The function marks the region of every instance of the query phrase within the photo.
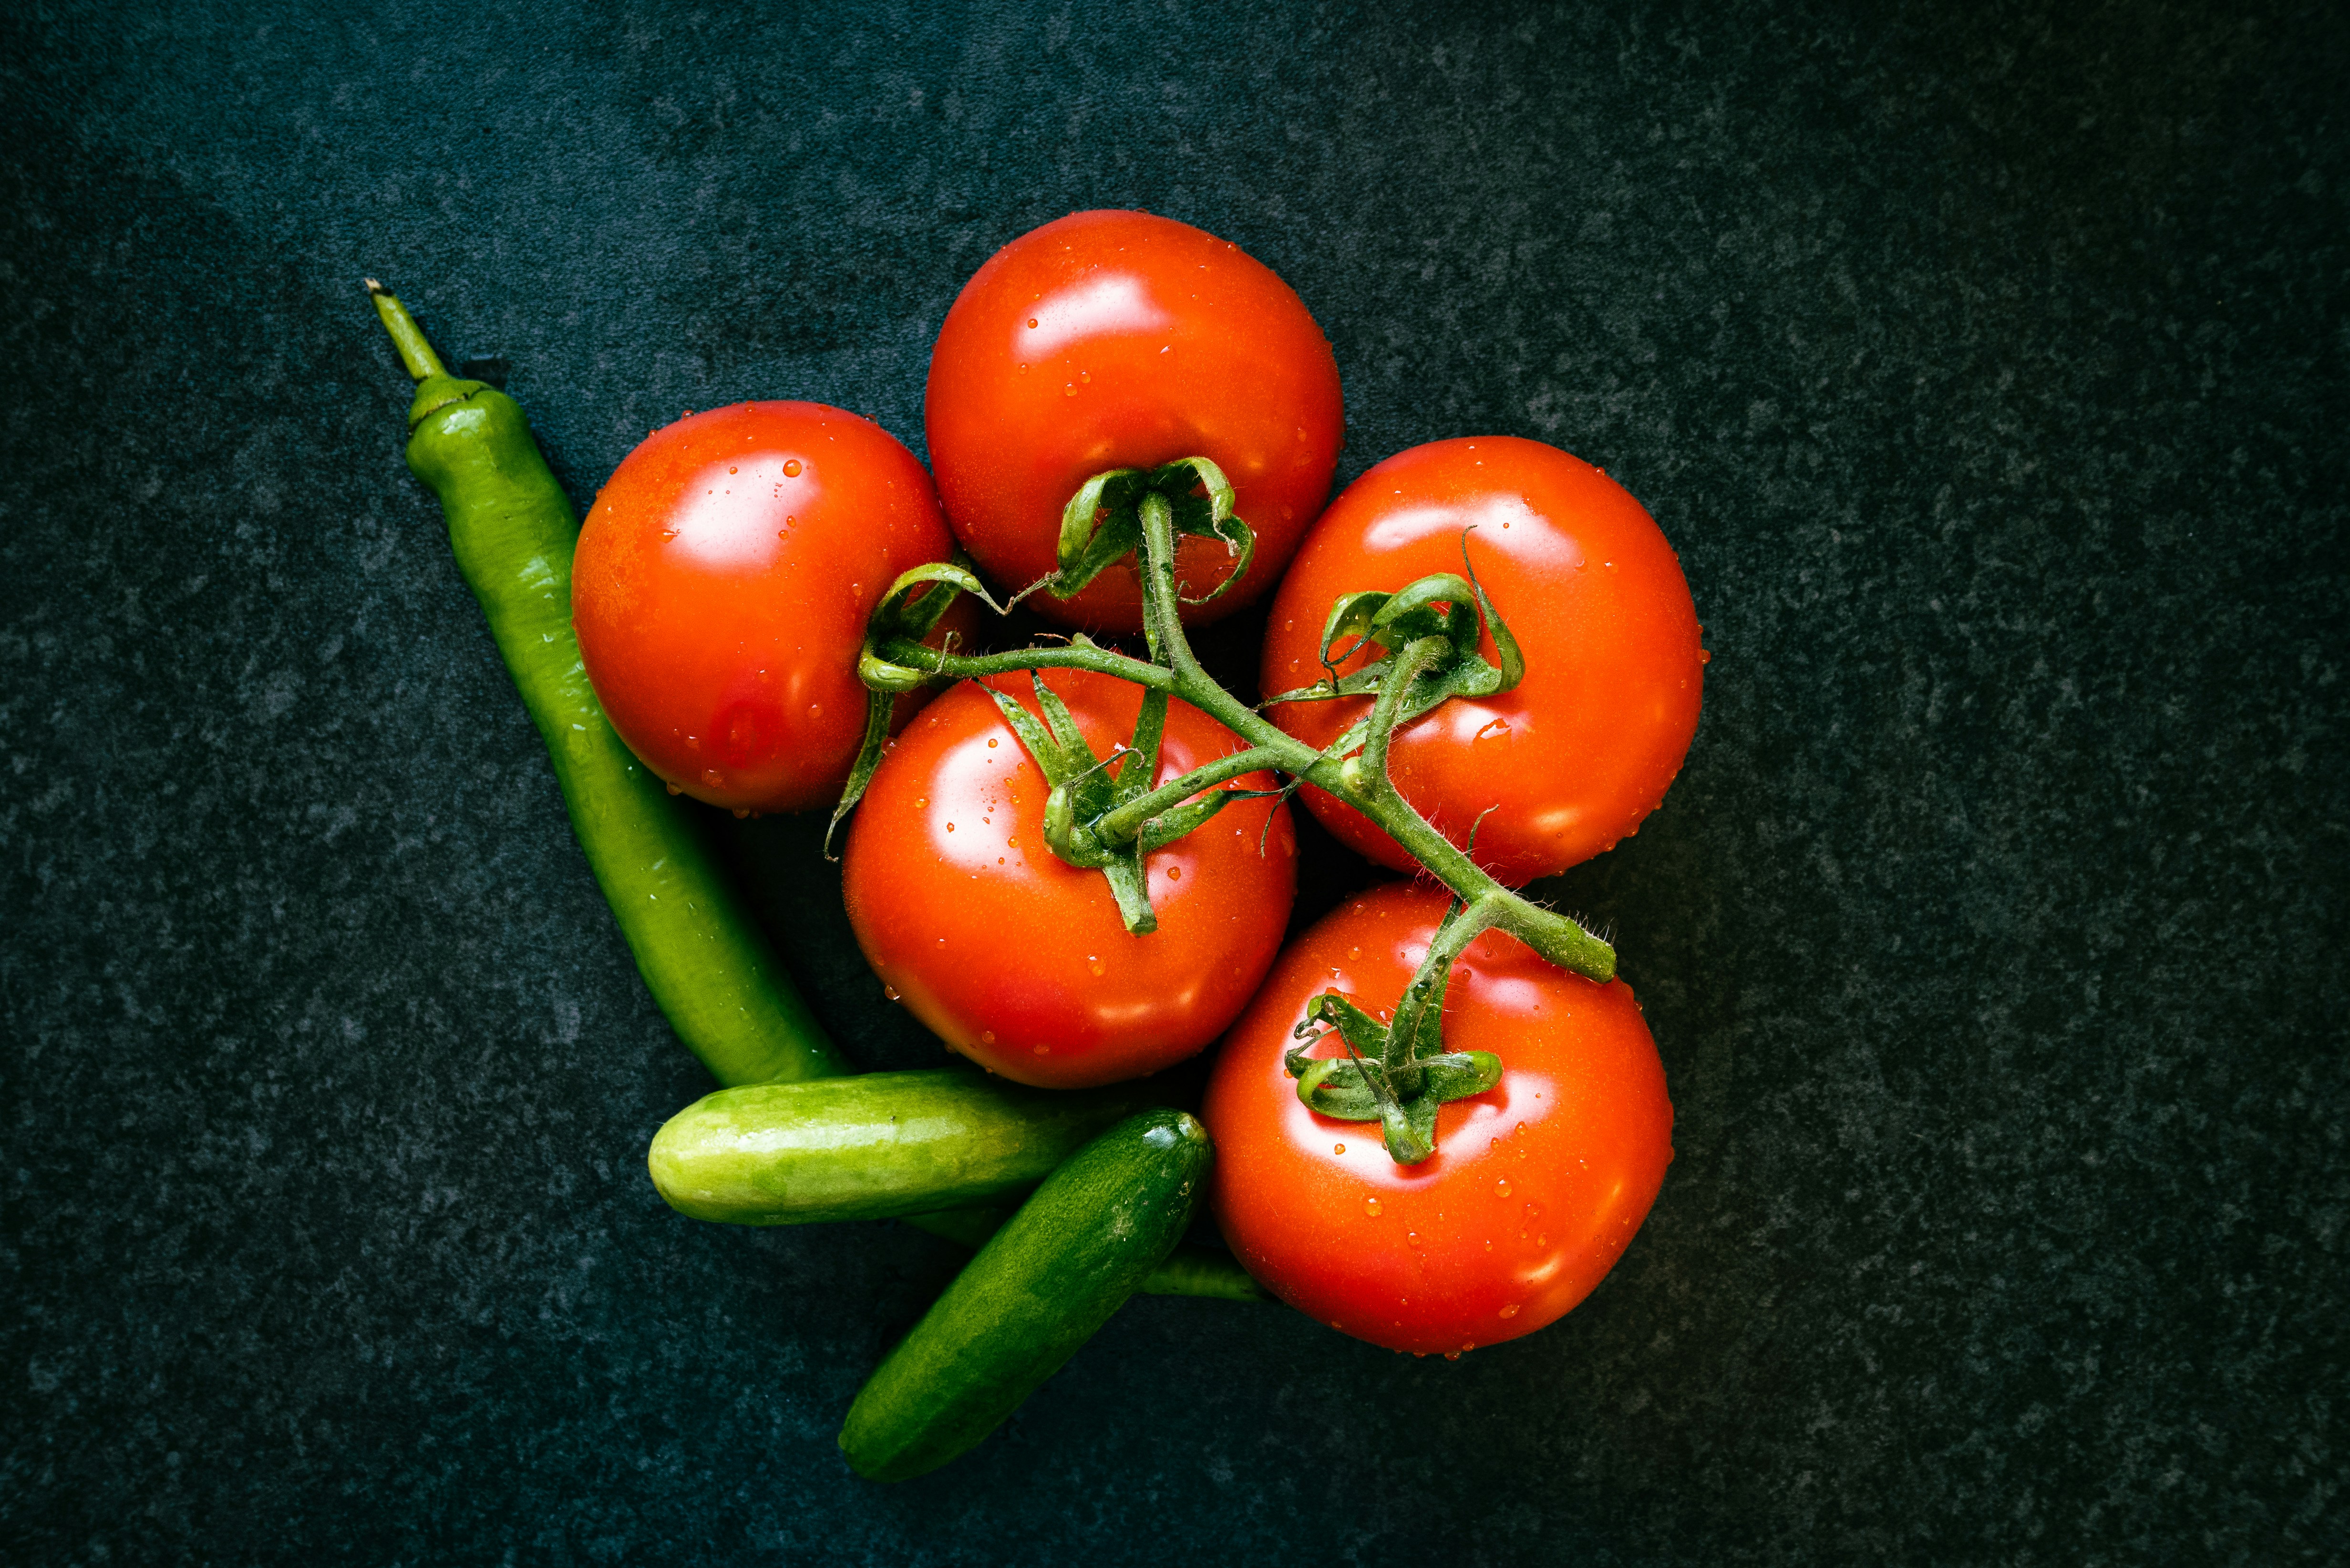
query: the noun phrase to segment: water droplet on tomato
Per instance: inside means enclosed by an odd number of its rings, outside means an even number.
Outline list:
[[[990,738],[987,743],[989,749],[996,749],[999,743],[998,740],[994,738]]]
[[[1041,1044],[1034,1047],[1034,1054],[1041,1056],[1049,1055],[1052,1048],[1047,1044]]]
[[[678,531],[673,529],[665,529],[660,531],[660,537],[664,539],[672,539],[676,537]]]
[[[1081,370],[1078,378],[1080,382],[1089,384],[1090,382],[1090,377],[1089,372]]]
[[[886,1002],[896,1002],[901,1000],[901,993],[893,987],[885,984],[883,992]]]
[[[1026,326],[1030,328],[1035,328],[1038,327],[1038,319],[1035,317],[1027,318]]]
[[[732,807],[733,816],[739,820],[746,820],[750,815],[748,807]]]
[[[723,776],[719,770],[712,768],[703,770],[702,780],[707,785],[717,786],[723,782]]]
[[[675,795],[682,794],[682,786],[671,781],[665,785],[669,794]]]
[[[1366,1198],[1364,1206],[1367,1215],[1377,1218],[1382,1211],[1382,1206],[1378,1198]]]
[[[1167,873],[1169,881],[1176,881],[1180,879],[1182,869],[1179,867],[1170,867]]]
[[[1106,974],[1106,965],[1097,956],[1088,955],[1088,968],[1090,972],[1097,977]]]
[[[1495,718],[1476,731],[1472,739],[1477,742],[1492,742],[1505,741],[1511,736],[1511,727],[1505,719]]]
[[[786,477],[796,477],[801,473],[803,465],[798,459],[792,459],[786,461],[784,466],[784,472]]]
[[[1077,389],[1075,383],[1065,384],[1065,397],[1075,398],[1077,394]]]
[[[813,703],[809,706],[808,712],[810,719],[816,719],[821,718],[823,711],[821,705]]]
[[[1701,665],[1710,664],[1711,654],[1709,650],[1700,649],[1699,660]]]
[[[1345,1153],[1346,1146],[1343,1142],[1334,1144],[1334,1154],[1342,1155]]]
[[[946,825],[946,830],[951,833],[956,830],[956,825],[951,822]]]
[[[996,1036],[993,1031],[983,1031],[980,1037],[980,1044],[983,1045],[993,1045],[996,1042]]]
[[[1459,1361],[1461,1352],[1449,1352],[1444,1354],[1444,1358],[1450,1361]]]
[[[1503,1319],[1508,1319],[1516,1315],[1520,1309],[1517,1304],[1510,1304],[1500,1309],[1499,1316]]]
[[[1496,1182],[1496,1195],[1506,1199],[1511,1193],[1510,1182],[1504,1178]]]

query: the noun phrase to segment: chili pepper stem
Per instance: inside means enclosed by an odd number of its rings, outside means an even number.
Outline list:
[[[425,335],[406,307],[376,279],[367,278],[363,282],[403,363],[412,379],[421,382],[432,376],[448,373]]]

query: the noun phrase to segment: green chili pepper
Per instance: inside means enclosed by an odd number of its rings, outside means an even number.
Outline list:
[[[568,500],[546,466],[518,404],[497,388],[448,375],[417,323],[397,299],[370,279],[367,286],[408,370],[420,384],[410,412],[409,466],[441,499],[459,566],[481,603],[502,656],[546,745],[577,836],[653,997],[679,1035],[723,1085],[809,1079],[849,1070],[738,902],[680,801],[626,748],[603,714],[585,671],[571,621],[571,567],[578,524]]]

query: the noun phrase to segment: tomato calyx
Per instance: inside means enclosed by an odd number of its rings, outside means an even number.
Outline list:
[[[1389,1022],[1383,1023],[1338,992],[1315,996],[1292,1036],[1301,1042],[1283,1057],[1300,1100],[1309,1110],[1337,1120],[1380,1122],[1386,1149],[1399,1166],[1417,1166],[1433,1156],[1437,1112],[1444,1103],[1484,1093],[1499,1083],[1503,1066],[1498,1055],[1487,1051],[1448,1052],[1442,1040],[1441,1017],[1451,969],[1470,943],[1492,923],[1491,909],[1473,914],[1458,901],[1451,905]],[[1345,1057],[1313,1058],[1307,1052],[1334,1034],[1347,1052]]]
[[[1163,497],[1170,512],[1175,534],[1218,539],[1236,559],[1233,570],[1204,596],[1183,598],[1186,604],[1205,604],[1218,597],[1245,576],[1255,555],[1254,533],[1234,513],[1234,491],[1220,467],[1203,455],[1180,459],[1152,470],[1119,469],[1095,474],[1078,488],[1064,508],[1056,553],[1057,569],[1021,594],[1042,588],[1057,598],[1076,595],[1112,565],[1142,550],[1145,534],[1142,508],[1146,495]]]
[[[1378,699],[1373,710],[1324,749],[1323,756],[1339,759],[1350,802],[1359,804],[1377,788],[1359,753],[1384,754],[1384,739],[1454,697],[1488,698],[1509,691],[1522,680],[1526,667],[1519,645],[1476,577],[1464,528],[1460,543],[1466,577],[1450,573],[1429,574],[1394,593],[1363,591],[1343,595],[1333,604],[1322,634],[1317,656],[1326,674],[1322,681],[1269,698],[1263,706],[1370,695]],[[1367,649],[1380,655],[1342,677],[1339,666]],[[1481,655],[1482,635],[1491,633],[1500,662],[1489,662]]]
[[[1189,804],[1150,816],[1125,841],[1107,840],[1092,826],[1114,809],[1144,796],[1158,770],[1169,699],[1165,691],[1147,691],[1143,695],[1132,742],[1117,747],[1109,759],[1097,759],[1061,698],[1032,671],[1032,681],[1044,719],[1042,722],[1012,695],[991,687],[988,693],[1050,786],[1044,812],[1044,834],[1048,847],[1063,862],[1105,874],[1128,934],[1144,936],[1158,929],[1144,871],[1144,857],[1201,826],[1232,801],[1265,792],[1211,788]]]

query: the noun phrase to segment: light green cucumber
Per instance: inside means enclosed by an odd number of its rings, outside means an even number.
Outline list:
[[[1014,1200],[1104,1129],[1170,1096],[1149,1080],[1095,1090],[1051,1091],[1023,1087],[973,1070],[950,1069],[887,1073],[732,1088],[707,1096],[673,1116],[653,1138],[647,1162],[655,1186],[671,1207],[696,1219],[754,1226],[891,1218]],[[964,1241],[974,1247],[984,1240],[986,1218],[977,1218]]]

